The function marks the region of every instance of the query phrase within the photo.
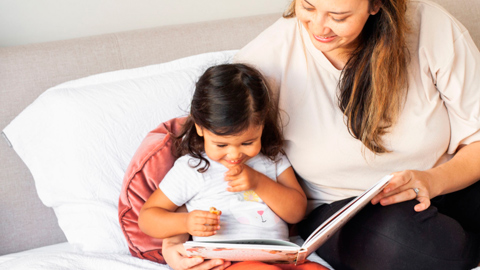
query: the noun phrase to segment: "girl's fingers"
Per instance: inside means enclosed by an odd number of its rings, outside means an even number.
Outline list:
[[[220,216],[216,214],[212,213],[208,212],[210,211],[204,211],[197,210],[190,212],[190,213],[195,215],[193,219],[194,222],[198,224],[218,224],[219,222]]]
[[[203,236],[201,237],[207,236],[211,236],[216,234],[216,233],[220,228],[220,226],[218,225],[213,225],[205,224],[203,225],[199,225],[195,226],[191,234],[195,236]]]
[[[247,190],[246,186],[242,184],[238,185],[231,184],[228,188],[227,186],[227,191],[232,192],[238,192]]]
[[[246,187],[243,180],[239,179],[237,180],[226,180],[230,182],[228,183],[229,187],[227,187],[227,191],[231,192],[235,192],[244,191]]]
[[[233,165],[233,166],[228,168],[228,170],[225,174],[225,176],[235,176],[239,174],[243,171],[243,166],[241,165]]]
[[[217,216],[213,218],[204,218],[197,220],[196,224],[203,224],[218,225],[219,223],[219,216]]]

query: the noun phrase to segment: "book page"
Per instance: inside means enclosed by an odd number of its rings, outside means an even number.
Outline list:
[[[293,247],[300,248],[297,244],[287,241],[276,239],[232,239],[218,240],[218,239],[214,241],[190,241],[191,243],[204,244],[229,244],[250,245],[264,245],[285,246],[289,246]]]
[[[301,247],[294,243],[286,241],[271,239],[233,239],[209,241],[189,241],[183,244],[188,256],[200,256],[207,259],[217,258],[221,258],[232,261],[241,261],[250,260],[280,263],[303,263],[308,255],[312,253],[326,241],[353,216],[372,200],[371,199],[385,187],[393,176],[389,174],[380,180],[372,187],[359,196],[354,199],[348,204],[338,211],[318,227],[310,236]]]
[[[319,226],[306,240],[302,247],[308,250],[308,255],[317,249],[326,241],[339,229],[359,211],[374,198],[373,197],[383,190],[393,176],[388,174],[381,179],[373,186],[362,194],[358,196]]]
[[[236,243],[203,242],[189,241],[183,244],[188,256],[200,256],[207,259],[220,258],[231,261],[245,261],[250,260],[277,263],[294,263],[297,257],[298,250],[300,250],[299,246],[293,243],[282,241],[281,242],[289,243],[289,245],[272,245],[260,244],[265,241],[261,241],[254,244]]]

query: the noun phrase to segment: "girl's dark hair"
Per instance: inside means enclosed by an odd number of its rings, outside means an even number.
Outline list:
[[[277,106],[261,73],[255,69],[244,64],[224,64],[208,68],[198,80],[191,104],[190,113],[184,125],[181,133],[176,140],[177,145],[176,157],[189,154],[200,161],[192,167],[199,167],[203,162],[204,166],[197,171],[204,172],[209,168],[209,162],[203,157],[204,149],[204,139],[197,134],[195,124],[217,135],[221,136],[238,134],[246,130],[252,125],[264,125],[261,141],[261,153],[274,160],[278,153],[282,153],[283,139]]]
[[[353,137],[359,140],[374,153],[384,153],[389,151],[385,146],[382,138],[396,122],[405,98],[408,87],[407,83],[409,54],[406,44],[406,35],[409,30],[406,18],[407,0],[369,0],[370,11],[379,6],[378,13],[369,17],[359,37],[358,45],[351,55],[343,70],[339,84],[339,106],[346,117],[346,124]],[[295,0],[293,0],[284,14],[285,19],[295,17]]]

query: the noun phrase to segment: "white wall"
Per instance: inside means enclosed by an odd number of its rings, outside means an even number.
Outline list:
[[[0,46],[4,47],[58,40],[145,28],[159,26],[246,16],[282,12],[291,0],[0,0]]]

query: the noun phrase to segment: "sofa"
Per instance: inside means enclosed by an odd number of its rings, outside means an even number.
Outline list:
[[[119,228],[116,209],[121,190],[123,176],[133,155],[145,136],[162,122],[185,114],[192,83],[206,66],[230,61],[234,53],[279,18],[282,14],[269,14],[257,16],[161,27],[44,43],[0,48],[0,129],[4,138],[0,140],[0,243],[0,269],[168,269],[168,266],[135,257],[130,254],[127,241]],[[457,18],[469,31],[475,43],[480,47],[480,0],[434,0]],[[162,94],[152,99],[151,95],[157,95],[158,84],[165,84]],[[141,94],[135,93],[134,89],[147,89]],[[149,121],[144,121],[144,115],[153,116]],[[149,105],[158,102],[162,106]],[[133,135],[130,128],[136,129]]]

